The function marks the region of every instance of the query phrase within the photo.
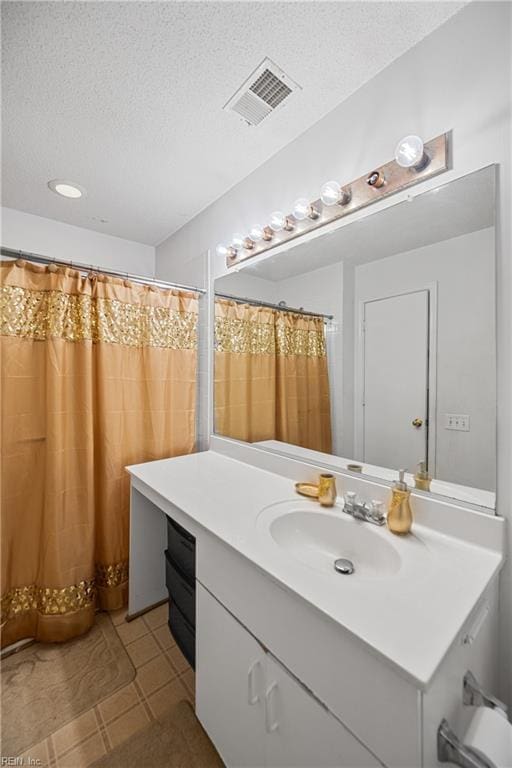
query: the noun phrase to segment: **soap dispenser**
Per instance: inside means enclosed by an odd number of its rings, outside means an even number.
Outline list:
[[[426,468],[426,463],[424,460],[419,462],[417,470],[415,476],[415,488],[426,491],[430,491],[430,486],[432,479]]]
[[[399,470],[399,480],[392,484],[392,494],[389,506],[387,518],[387,524],[390,531],[395,534],[403,535],[409,533],[412,525],[412,514],[409,501],[410,497],[410,491],[405,481],[405,469]]]

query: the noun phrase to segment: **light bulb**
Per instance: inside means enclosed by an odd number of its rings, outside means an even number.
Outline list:
[[[300,198],[295,201],[293,209],[293,215],[296,220],[300,221],[309,218],[313,219],[318,217],[318,214],[307,198]]]
[[[335,181],[329,181],[322,186],[321,191],[321,199],[324,204],[328,206],[336,204],[339,202],[341,194],[341,186]]]
[[[218,244],[216,247],[216,255],[220,258],[225,258],[228,254],[230,250],[228,247],[223,244]]]
[[[324,205],[329,206],[337,204],[342,205],[346,205],[351,199],[351,191],[349,187],[344,189],[335,181],[328,181],[322,187],[320,197]]]
[[[245,236],[239,233],[235,233],[232,237],[232,246],[237,250],[241,249],[243,246],[245,238]]]
[[[271,228],[274,232],[278,232],[283,230],[286,225],[286,215],[280,211],[276,211],[271,214],[269,223]]]
[[[256,225],[251,228],[250,232],[250,236],[251,238],[254,242],[258,242],[262,240],[264,235],[264,232],[262,227],[258,225]]]
[[[395,160],[402,168],[421,168],[429,161],[424,152],[424,145],[422,139],[415,135],[410,135],[403,138],[398,144],[395,151]]]

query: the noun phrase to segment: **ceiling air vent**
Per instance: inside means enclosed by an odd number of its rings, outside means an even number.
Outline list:
[[[301,87],[296,83],[269,59],[265,58],[251,75],[231,98],[224,107],[225,110],[234,112],[250,125],[257,125],[266,117],[284,103],[295,90]]]

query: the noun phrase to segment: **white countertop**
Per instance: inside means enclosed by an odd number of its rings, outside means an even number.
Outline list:
[[[426,686],[487,586],[500,568],[502,557],[499,552],[470,544],[416,524],[412,536],[396,537],[385,528],[378,530],[378,534],[390,539],[408,565],[407,578],[396,575],[365,581],[343,577],[336,582],[292,558],[279,547],[257,521],[263,509],[278,502],[302,499],[294,493],[293,482],[289,479],[217,453],[210,451],[127,467],[139,490],[143,491],[140,482],[177,507],[197,524],[216,536],[283,585],[362,641],[370,651],[383,657],[422,688]],[[411,572],[415,552],[422,543],[429,553],[429,567]],[[335,509],[332,514],[345,514]]]

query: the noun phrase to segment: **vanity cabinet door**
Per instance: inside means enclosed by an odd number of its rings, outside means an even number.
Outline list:
[[[270,768],[352,768],[374,768],[382,764],[319,702],[268,653],[266,664],[265,716],[266,740],[266,765]]]
[[[228,768],[261,768],[265,765],[264,714],[264,674],[265,654],[258,643],[207,590],[197,583],[196,667],[196,714]]]

